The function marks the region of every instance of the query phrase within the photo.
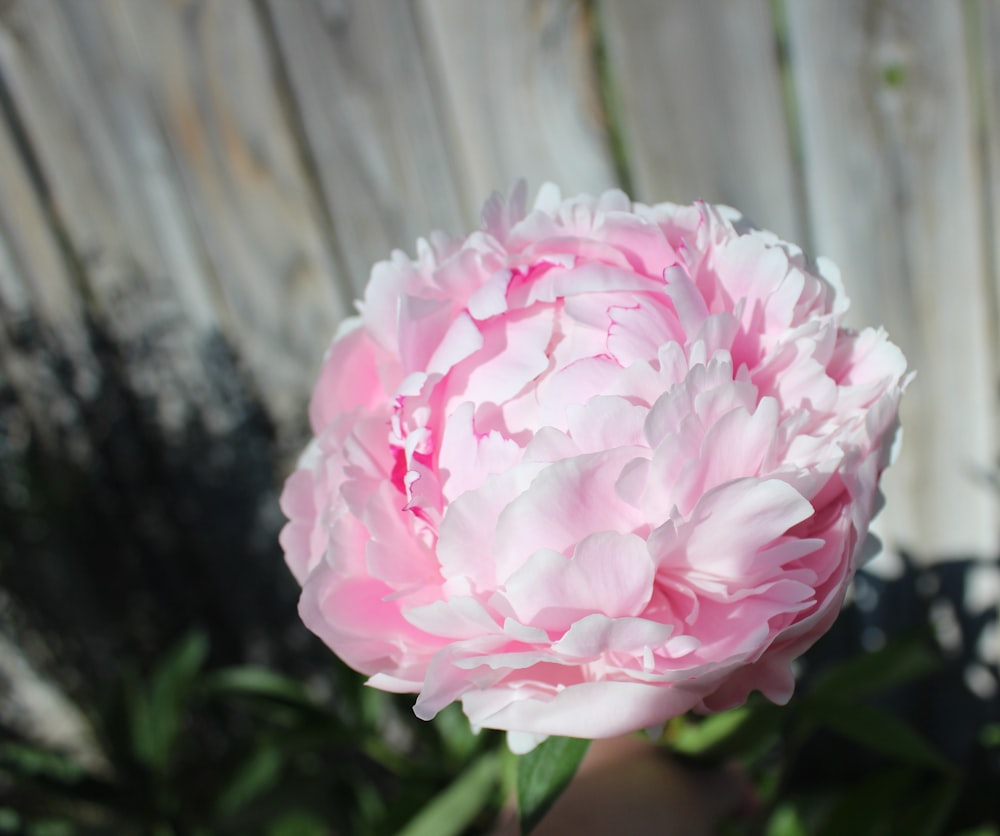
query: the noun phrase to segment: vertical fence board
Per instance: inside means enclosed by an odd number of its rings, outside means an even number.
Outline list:
[[[735,205],[756,223],[795,241],[803,238],[795,196],[795,181],[783,102],[774,23],[767,0],[736,3],[703,0],[604,2],[600,5],[615,107],[620,111],[625,148],[635,190],[641,199],[686,202],[698,198]]]
[[[27,437],[26,419],[51,443],[59,433],[74,456],[83,457],[89,452],[89,441],[80,432],[74,394],[86,394],[91,387],[94,363],[86,338],[79,292],[67,269],[33,182],[21,159],[8,124],[0,123],[0,254],[0,386],[17,399],[23,411],[6,411],[0,447],[19,449]],[[79,359],[79,368],[69,386],[77,392],[67,391],[65,384],[54,375],[52,350]]]
[[[997,553],[998,527],[995,497],[987,481],[995,466],[994,365],[987,321],[981,182],[977,161],[961,5],[911,0],[878,3],[799,0],[788,5],[793,70],[801,114],[809,207],[817,249],[839,263],[855,301],[856,323],[884,322],[919,374],[904,403],[905,453],[887,481],[889,504],[882,530],[890,540],[925,558],[968,555],[993,556]]]
[[[108,16],[127,61],[126,73],[141,84],[190,203],[196,231],[224,298],[225,326],[252,371],[259,388],[279,426],[298,424],[315,370],[337,322],[351,301],[346,287],[338,285],[333,256],[327,252],[319,210],[299,160],[296,145],[285,116],[272,62],[252,4],[240,0],[188,3],[183,8],[153,0],[127,0],[108,7]]]
[[[113,682],[121,657],[151,660],[178,634],[197,625],[213,633],[213,651],[232,661],[254,643],[264,653],[280,644],[294,613],[294,583],[279,561],[274,432],[225,333],[227,299],[201,235],[219,228],[204,222],[204,212],[217,210],[195,190],[179,161],[181,121],[171,124],[137,58],[137,50],[149,49],[169,63],[172,32],[129,31],[148,6],[16,0],[0,6],[0,73],[4,85],[3,186],[20,177],[19,203],[5,190],[4,201],[18,217],[0,216],[6,249],[25,275],[6,274],[4,288],[20,282],[21,294],[4,298],[0,321],[5,364],[36,358],[50,374],[51,385],[77,410],[75,429],[90,442],[87,457],[71,458],[61,431],[51,444],[40,444],[41,431],[54,424],[58,402],[43,392],[19,450],[0,443],[0,575],[11,604],[0,601],[0,630],[5,630],[8,611],[20,613],[29,629],[52,641],[63,686],[89,699]],[[71,278],[78,297],[85,350],[75,351],[61,342],[50,300]],[[0,383],[0,426],[4,429],[27,411],[31,369]],[[92,375],[92,391],[82,393],[74,383],[82,370]],[[24,224],[39,224],[31,253]],[[269,242],[258,233],[247,242],[253,252]],[[159,4],[182,15],[192,4]],[[144,41],[163,36],[155,48]]]
[[[989,0],[967,5],[967,27],[979,62],[976,68],[980,74],[980,111],[982,118],[983,160],[988,173],[986,210],[983,219],[983,228],[987,243],[992,295],[991,318],[992,356],[1000,358],[1000,227],[1000,100],[1000,5]],[[992,577],[980,575],[978,584],[970,586],[970,594],[965,603],[968,610],[978,615],[986,606],[997,606],[997,592],[1000,588],[1000,556],[996,556],[991,568]],[[984,629],[977,648],[979,656],[992,672],[995,681],[1000,678],[1000,621],[994,620],[992,626]],[[998,401],[991,401],[994,432],[1000,433]],[[994,490],[1000,490],[1000,477],[994,481]],[[995,377],[1000,370],[994,368]]]
[[[0,303],[6,314],[15,321],[37,316],[50,324],[74,347],[81,347],[80,322],[81,299],[59,250],[59,245],[49,226],[41,200],[16,148],[16,143],[7,123],[0,123],[0,192],[3,196],[0,207]]]
[[[439,102],[433,92],[412,5],[388,0],[349,0],[339,3],[305,0],[296,3],[270,2],[270,14],[289,69],[290,79],[342,257],[356,295],[366,283],[371,265],[397,248],[413,253],[415,239],[438,227],[457,234],[466,224],[457,186],[456,160],[446,140]]]
[[[616,184],[594,57],[594,17],[580,0],[539,3],[533,0],[499,3],[470,3],[463,0],[424,0],[418,5],[447,102],[447,112],[462,168],[461,183],[465,205],[475,208],[493,190],[505,191],[516,178],[526,178],[531,192],[547,179],[558,183],[567,195],[582,192],[598,193]]]
[[[115,675],[120,652],[155,654],[180,630],[202,624],[233,659],[251,645],[262,655],[295,651],[294,584],[279,562],[275,459],[302,432],[308,386],[336,321],[364,286],[371,264],[437,226],[458,234],[473,223],[483,196],[519,177],[556,180],[568,193],[628,184],[638,199],[731,202],[756,222],[839,262],[854,303],[853,324],[884,322],[920,374],[904,403],[905,455],[888,477],[883,536],[927,562],[952,557],[996,558],[1000,539],[995,490],[996,384],[1000,284],[1000,10],[984,0],[787,0],[777,21],[772,0],[481,0],[0,0],[0,501],[0,567],[6,599],[32,629],[61,640],[87,681],[104,685]],[[0,668],[11,663],[0,634]],[[0,631],[8,605],[0,594]]]
[[[215,289],[192,231],[195,221],[186,210],[176,174],[151,112],[107,23],[108,5],[71,4],[34,0],[14,3],[7,9],[2,70],[65,225],[69,245],[88,277],[87,302],[125,349],[123,355],[135,392],[154,407],[163,428],[178,430],[194,411],[221,430],[237,418],[216,389],[201,356],[203,343],[219,330]]]
[[[980,61],[978,68],[981,74],[981,111],[983,119],[981,127],[984,144],[984,160],[988,173],[987,187],[988,191],[987,210],[984,217],[984,232],[989,248],[988,253],[992,277],[993,303],[992,335],[994,352],[1000,351],[1000,228],[1000,119],[1000,7],[997,3],[985,0],[972,6],[973,12],[969,24]]]

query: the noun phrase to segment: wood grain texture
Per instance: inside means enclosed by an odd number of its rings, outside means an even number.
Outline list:
[[[617,184],[594,58],[595,43],[594,18],[581,0],[546,2],[532,0],[498,3],[471,3],[464,0],[421,0],[418,7],[443,93],[447,117],[462,171],[461,186],[465,206],[475,208],[494,190],[505,192],[516,179],[525,177],[531,193],[548,179],[558,184],[566,194],[598,193]]]
[[[998,554],[996,378],[1000,331],[1000,14],[991,0],[247,0],[0,0],[0,576],[0,676],[32,683],[5,644],[29,634],[52,649],[27,660],[92,706],[97,692],[117,681],[122,659],[139,659],[146,670],[169,642],[196,623],[210,632],[219,663],[299,658],[303,673],[330,673],[327,653],[312,661],[293,604],[299,590],[280,560],[279,472],[304,438],[307,395],[325,346],[377,261],[437,227],[459,235],[475,224],[482,198],[523,175],[533,189],[551,178],[569,194],[628,182],[638,200],[718,200],[841,264],[857,325],[883,322],[920,374],[904,402],[905,445],[888,478],[882,536],[926,562]],[[968,578],[967,612],[982,614],[996,601],[996,567]]]
[[[967,31],[977,60],[974,65],[981,78],[979,109],[982,119],[980,127],[983,146],[982,162],[986,171],[987,200],[983,220],[984,233],[988,244],[989,267],[991,272],[992,306],[992,334],[995,356],[1000,357],[1000,6],[990,0],[970,4],[970,14],[967,20]]]
[[[468,224],[468,214],[461,205],[458,162],[443,125],[412,5],[388,0],[305,0],[291,4],[274,0],[268,6],[289,73],[292,88],[342,260],[354,293],[360,295],[375,261],[386,258],[394,248],[414,253],[416,239],[437,228],[459,235]]]
[[[294,134],[282,104],[279,79],[254,5],[243,0],[217,0],[173,5],[154,0],[126,0],[108,8],[108,18],[127,63],[126,71],[139,88],[160,132],[191,217],[196,246],[204,255],[211,274],[205,277],[219,290],[218,310],[225,331],[232,339],[279,427],[298,426],[318,364],[338,322],[346,314],[351,298],[325,233],[321,210],[300,158]]]
[[[94,392],[96,365],[86,337],[81,296],[62,255],[40,195],[7,121],[0,125],[0,260],[0,387],[19,402],[20,410],[4,409],[3,447],[20,451],[30,436],[29,423],[50,444],[61,436],[71,456],[84,459],[90,452],[90,440],[80,430],[81,421],[77,400]],[[77,359],[67,379],[61,379],[54,362],[56,356],[69,356]]]
[[[0,216],[8,376],[27,385],[45,374],[14,369],[17,322],[36,318],[78,358],[72,391],[94,365],[81,330],[87,316],[107,326],[137,397],[153,404],[166,433],[197,413],[220,431],[242,419],[224,380],[246,371],[280,427],[301,426],[304,400],[323,344],[376,261],[434,227],[467,230],[485,192],[519,175],[560,180],[567,191],[602,189],[616,179],[604,106],[618,119],[638,198],[687,200],[699,195],[736,204],[758,222],[798,241],[810,228],[816,249],[840,262],[855,305],[854,324],[885,322],[921,374],[905,406],[909,451],[890,477],[892,535],[918,552],[987,554],[997,547],[996,501],[985,485],[995,450],[996,283],[999,151],[996,13],[991,4],[823,3],[800,0],[786,4],[795,108],[786,108],[772,7],[763,0],[722,6],[715,2],[515,2],[308,0],[297,2],[110,0],[88,3],[16,0],[3,6],[0,66],[39,172],[31,172],[8,124],[0,145],[6,206]],[[798,115],[808,211],[799,211],[786,109]],[[607,66],[596,66],[602,43]]]
[[[18,147],[9,122],[0,122],[0,189],[3,195],[0,207],[0,304],[6,316],[14,323],[36,315],[54,326],[67,343],[76,347],[81,345],[80,327],[82,300],[65,262],[43,205],[44,199],[36,185]]]
[[[981,222],[986,241],[989,278],[984,295],[991,317],[989,321],[992,358],[1000,358],[1000,5],[990,0],[967,4],[966,33],[974,56],[973,71],[979,74],[977,111],[982,115],[979,126],[983,152],[980,162],[986,173],[986,198]],[[1000,594],[1000,563],[994,561],[982,568],[974,583],[970,581],[964,605],[969,612],[977,613],[996,604]],[[979,655],[989,668],[994,685],[1000,673],[1000,622],[994,621],[991,628],[984,628],[984,634],[979,643]],[[1000,412],[996,399],[991,402],[994,433],[1000,434]],[[1000,478],[995,476],[994,489],[1000,491]],[[994,366],[994,380],[998,371]],[[992,696],[997,696],[995,687]]]
[[[147,99],[111,24],[111,6],[31,0],[6,6],[2,71],[66,227],[66,245],[87,276],[87,287],[79,289],[95,316],[105,323],[120,344],[135,393],[152,409],[166,432],[179,431],[193,413],[222,431],[237,420],[211,378],[201,355],[201,345],[218,331],[218,294],[194,232],[195,218],[188,212],[174,165]]]
[[[795,194],[795,180],[783,101],[775,28],[767,0],[731,3],[714,0],[634,0],[624,3],[605,0],[599,4],[599,17],[605,32],[608,66],[636,198],[687,202],[698,198],[735,205],[759,226],[766,227],[791,240],[803,240]]]
[[[798,0],[788,6],[792,67],[801,115],[809,212],[818,251],[838,261],[854,303],[853,323],[883,323],[919,374],[903,403],[905,450],[885,483],[890,503],[881,529],[890,540],[925,558],[965,555],[990,556],[997,554],[998,525],[995,492],[987,485],[995,466],[995,357],[989,331],[983,217],[983,174],[978,163],[962,6],[930,0],[871,3]]]

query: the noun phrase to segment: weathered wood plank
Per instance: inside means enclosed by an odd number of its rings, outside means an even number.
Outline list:
[[[989,323],[993,358],[1000,357],[1000,107],[1000,5],[990,0],[966,4],[966,31],[973,54],[977,60],[973,66],[978,75],[978,110],[981,115],[980,134],[983,144],[983,156],[981,162],[987,172],[985,210],[982,220],[987,246],[986,255],[991,278],[986,286],[993,292]],[[997,606],[1000,587],[1000,564],[995,560],[991,566],[984,566],[974,582],[970,580],[964,604],[967,611],[977,614],[990,606]],[[989,667],[995,686],[1000,674],[1000,623],[993,621],[992,629],[985,628],[977,649],[980,659]],[[1000,434],[1000,403],[993,400],[993,431]],[[994,470],[994,490],[1000,489],[1000,475]]]
[[[52,642],[62,685],[88,699],[114,680],[121,655],[148,661],[181,632],[198,623],[213,634],[213,651],[233,661],[253,643],[265,651],[280,644],[294,615],[295,586],[279,560],[275,434],[225,330],[233,312],[203,237],[217,228],[200,216],[216,207],[188,182],[195,174],[177,161],[181,147],[165,110],[135,53],[149,45],[126,28],[145,7],[122,9],[112,2],[74,3],[29,0],[0,5],[0,72],[10,95],[4,102],[5,128],[20,121],[40,177],[25,179],[23,207],[46,206],[39,196],[51,193],[51,210],[0,221],[6,249],[24,264],[20,295],[0,317],[3,362],[36,363],[19,376],[0,379],[0,438],[26,414],[36,369],[78,409],[76,429],[90,442],[86,461],[66,456],[66,438],[56,431],[52,444],[37,443],[58,405],[47,390],[38,396],[19,450],[1,443],[0,560],[5,590],[36,631]],[[37,236],[54,248],[56,237],[83,312],[84,339],[93,357],[69,350],[53,337],[58,320],[38,295],[69,280],[47,269],[59,260],[51,253],[34,261],[24,225],[38,221]],[[81,368],[94,374],[94,392],[80,393],[72,382]],[[249,252],[269,243],[267,236],[250,226]],[[12,162],[0,176],[0,184],[19,174]],[[250,200],[252,192],[235,189],[230,201]],[[304,424],[304,386],[295,419]],[[172,42],[169,31],[162,33],[165,57]],[[276,322],[289,311],[276,303]],[[172,4],[178,15],[195,7]]]
[[[883,322],[919,374],[904,403],[905,453],[886,481],[889,506],[881,527],[886,537],[917,555],[936,559],[959,555],[996,556],[998,547],[997,497],[987,482],[995,467],[995,358],[989,332],[982,189],[983,173],[978,167],[961,5],[930,0],[890,0],[880,3],[801,0],[788,6],[792,66],[802,124],[806,183],[817,250],[838,261],[855,303],[855,323]]]
[[[620,114],[624,146],[637,198],[686,202],[700,198],[737,207],[759,225],[798,242],[804,238],[795,193],[795,177],[783,103],[775,27],[767,0],[733,3],[699,0],[633,0],[629,3],[604,0],[599,5],[599,17],[605,33],[613,106]]]
[[[252,5],[240,2],[200,3],[179,7],[163,3],[105,0],[98,4],[19,3],[7,11],[10,34],[4,67],[65,219],[71,242],[84,257],[94,302],[125,341],[158,332],[168,346],[141,361],[156,366],[172,355],[181,366],[206,366],[197,357],[203,343],[221,330],[235,345],[280,429],[301,426],[304,403],[318,359],[346,306],[321,229],[320,215],[300,164],[294,140],[284,118],[271,60]],[[175,413],[179,401],[212,405],[217,417],[226,411],[197,367],[174,375],[137,368],[137,384]],[[159,395],[160,387],[191,390]]]
[[[93,394],[95,365],[85,333],[81,296],[61,253],[38,192],[8,122],[0,122],[0,254],[0,383],[17,392],[21,410],[7,409],[3,446],[10,450],[26,443],[29,420],[48,444],[60,435],[68,452],[80,459],[89,453],[90,441],[81,430],[76,398]],[[78,358],[79,362],[68,380],[59,380],[53,364],[53,352]]]
[[[465,205],[475,207],[493,190],[505,192],[514,180],[524,177],[532,191],[548,179],[558,183],[567,195],[582,192],[597,193],[618,184],[611,155],[594,56],[595,21],[586,4],[573,0],[539,3],[532,0],[498,3],[471,3],[464,0],[422,0],[418,6],[445,98],[445,108],[461,166],[461,186]]]
[[[984,230],[989,249],[993,303],[992,334],[996,356],[1000,357],[1000,144],[1000,5],[989,0],[983,0],[971,5],[971,13],[967,21],[967,26],[978,63],[981,84],[980,88],[984,156],[983,160],[987,173],[987,211],[984,217]]]
[[[4,199],[0,203],[0,303],[8,316],[18,321],[34,314],[58,327],[60,337],[75,347],[81,347],[81,297],[60,252],[58,242],[50,226],[39,194],[19,152],[9,124],[4,120],[0,125],[0,187]]]
[[[295,137],[282,105],[280,81],[254,6],[244,0],[187,3],[182,7],[153,0],[119,0],[105,5],[106,18],[122,51],[124,69],[147,101],[192,213],[193,229],[223,298],[219,311],[226,333],[231,336],[279,427],[299,426],[314,373],[338,321],[346,313],[351,297],[336,271],[335,259],[324,236],[321,211],[298,154]]]
[[[411,4],[386,0],[347,0],[335,3],[316,0],[289,3],[273,0],[267,5],[289,70],[289,75],[340,252],[356,295],[367,281],[371,266],[397,248],[413,253],[415,239],[438,227],[457,235],[468,223],[469,214],[461,205],[455,154],[448,141]]]
[[[219,330],[217,292],[193,232],[195,221],[187,210],[170,157],[151,110],[109,26],[105,4],[69,4],[35,0],[5,6],[2,71],[65,225],[68,246],[85,269],[88,285],[80,291],[122,347],[134,391],[154,410],[165,431],[178,431],[195,411],[221,431],[238,419],[217,390],[200,356],[201,344]]]

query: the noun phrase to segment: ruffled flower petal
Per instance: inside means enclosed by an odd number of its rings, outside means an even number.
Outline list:
[[[909,379],[905,358],[881,330],[848,331],[840,326],[848,304],[836,265],[820,258],[812,267],[799,248],[751,225],[730,207],[633,204],[621,191],[565,198],[549,183],[530,205],[522,184],[483,207],[483,228],[460,240],[437,234],[419,242],[415,260],[398,251],[374,267],[358,316],[342,324],[323,363],[308,412],[315,437],[282,491],[281,507],[289,521],[279,537],[287,563],[302,588],[300,610],[306,625],[376,688],[418,694],[414,711],[425,719],[458,700],[475,728],[507,729],[512,746],[523,752],[549,734],[602,738],[655,726],[687,710],[714,711],[742,703],[754,689],[777,702],[787,702],[795,685],[790,664],[831,626],[856,568],[873,552],[867,527],[882,503],[878,479],[896,453],[898,403]]]

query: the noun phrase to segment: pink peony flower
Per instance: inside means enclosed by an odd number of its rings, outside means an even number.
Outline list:
[[[687,710],[716,711],[742,703],[755,688],[777,703],[789,700],[794,684],[789,665],[831,625],[863,555],[869,523],[879,503],[878,476],[889,463],[906,372],[904,357],[881,330],[848,331],[839,326],[848,304],[832,263],[809,266],[800,249],[750,225],[733,209],[709,205],[637,204],[618,191],[565,200],[548,184],[526,212],[523,185],[505,202],[496,195],[485,205],[482,229],[459,241],[439,234],[419,243],[416,261],[398,252],[374,267],[359,315],[340,327],[323,365],[309,411],[315,437],[281,495],[288,523],[280,536],[288,563],[303,588],[300,611],[306,625],[378,689],[419,693],[414,711],[425,720],[457,699],[475,727],[507,729],[514,749],[526,749],[545,734],[600,738],[654,726]]]

